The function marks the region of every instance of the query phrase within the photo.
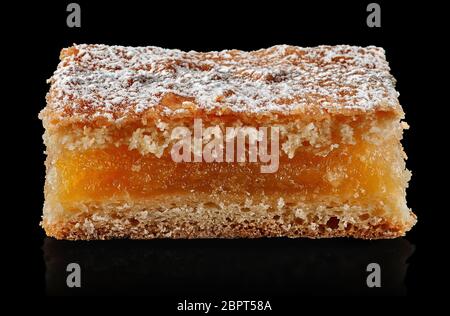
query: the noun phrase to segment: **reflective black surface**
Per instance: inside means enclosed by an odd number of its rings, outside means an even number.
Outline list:
[[[407,259],[412,255],[414,247],[405,239],[370,241],[339,239],[325,240],[260,239],[256,240],[197,240],[101,241],[81,242],[59,241],[46,237],[43,248],[46,267],[46,294],[129,294],[218,295],[335,294],[406,294],[406,288],[404,283],[408,268]],[[82,288],[68,288],[66,284],[66,266],[73,262],[81,266]],[[366,279],[369,273],[366,269],[367,265],[373,262],[379,264],[381,269],[381,288],[367,288]]]
[[[6,185],[10,190],[5,201],[11,203],[4,229],[11,229],[11,244],[18,254],[4,253],[5,262],[18,271],[6,270],[3,276],[13,279],[5,289],[10,293],[86,294],[127,293],[209,293],[342,294],[350,293],[373,294],[421,294],[440,293],[447,271],[445,258],[448,236],[447,185],[439,184],[448,159],[446,155],[435,150],[442,147],[448,133],[446,120],[441,91],[447,91],[446,80],[438,80],[433,70],[442,73],[445,50],[441,45],[447,17],[439,17],[447,12],[432,4],[413,5],[396,1],[376,1],[382,6],[382,28],[367,28],[367,1],[324,1],[278,2],[273,5],[242,5],[242,1],[218,6],[207,6],[185,1],[175,5],[171,2],[135,1],[120,2],[79,0],[82,10],[82,28],[66,27],[66,2],[13,2],[17,8],[4,8],[4,20],[11,19],[5,32],[6,54],[16,60],[5,59],[15,75],[6,81],[16,89],[7,89],[5,108],[15,110],[4,118],[20,118],[20,124],[14,119],[5,119],[5,124],[13,134],[6,136],[19,145],[20,153],[12,156],[20,166],[9,165]],[[325,44],[376,45],[384,48],[391,68],[410,129],[405,133],[403,144],[408,155],[407,166],[413,173],[407,192],[408,205],[418,216],[418,223],[407,235],[406,239],[379,241],[327,240],[310,240],[162,241],[63,242],[44,238],[44,231],[38,226],[41,221],[45,172],[42,122],[36,117],[45,104],[45,97],[49,87],[46,81],[55,70],[60,49],[73,43],[97,43],[139,46],[154,45],[169,48],[204,51],[236,48],[250,50],[281,44],[312,46]],[[382,271],[382,288],[369,290],[365,285],[366,266],[371,261],[379,261]],[[70,262],[79,262],[82,268],[82,289],[68,289],[65,285],[66,265]],[[16,210],[19,201],[24,210]]]

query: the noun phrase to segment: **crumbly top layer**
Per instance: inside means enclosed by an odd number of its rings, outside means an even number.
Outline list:
[[[186,52],[174,49],[165,49],[157,47],[131,47],[81,44],[62,50],[60,64],[50,80],[51,86],[44,112],[59,120],[73,120],[86,121],[100,119],[115,122],[132,117],[142,117],[145,113],[156,112],[160,115],[169,116],[191,111],[200,111],[217,114],[225,113],[264,114],[278,113],[287,115],[311,111],[334,112],[357,112],[381,109],[401,111],[395,86],[395,80],[391,74],[383,49],[374,46],[364,47],[342,45],[305,48],[281,45],[255,51],[226,50],[218,52]]]

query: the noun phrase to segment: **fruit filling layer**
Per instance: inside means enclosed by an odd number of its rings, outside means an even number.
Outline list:
[[[86,149],[88,150],[64,150],[57,155],[54,164],[58,191],[54,192],[58,200],[63,204],[67,203],[111,199],[126,200],[127,197],[149,199],[162,195],[222,192],[244,195],[275,194],[292,195],[307,202],[320,201],[326,198],[336,197],[339,203],[357,201],[360,205],[375,199],[387,204],[397,196],[403,192],[406,182],[402,152],[398,140],[393,138],[384,142],[381,146],[365,142],[354,144],[341,145],[325,156],[319,156],[305,150],[298,150],[293,158],[289,158],[285,155],[281,155],[277,172],[264,174],[260,172],[261,162],[251,163],[205,162],[175,163],[168,152],[159,158],[152,154],[142,155],[138,150],[131,150],[126,146]]]

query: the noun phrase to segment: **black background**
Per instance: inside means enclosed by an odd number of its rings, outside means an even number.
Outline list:
[[[395,1],[377,1],[381,6],[381,28],[368,28],[366,22],[368,1],[323,2],[278,2],[210,1],[203,4],[144,1],[107,2],[77,1],[81,6],[81,28],[67,28],[66,23],[68,1],[16,5],[5,10],[5,40],[13,49],[2,52],[7,54],[5,66],[12,66],[7,95],[12,97],[8,107],[15,114],[4,119],[6,126],[14,128],[13,147],[24,151],[12,159],[20,164],[20,172],[11,174],[8,194],[13,208],[24,205],[20,212],[9,212],[15,222],[13,236],[22,242],[16,262],[22,272],[12,273],[11,290],[34,294],[100,294],[104,293],[143,294],[213,295],[218,299],[234,295],[241,299],[252,297],[270,297],[277,294],[414,294],[435,292],[445,273],[440,258],[444,216],[447,211],[440,196],[446,186],[439,183],[445,172],[445,153],[442,147],[447,137],[442,118],[446,106],[442,94],[447,79],[438,79],[445,66],[444,32],[440,25],[442,8],[432,3],[417,5]],[[411,129],[405,133],[404,146],[408,156],[407,167],[414,173],[408,191],[408,204],[418,216],[418,224],[400,241],[355,241],[347,240],[321,241],[295,240],[173,241],[82,243],[77,244],[46,239],[39,225],[43,202],[44,160],[42,138],[43,128],[36,115],[45,105],[46,81],[56,68],[60,49],[73,43],[99,43],[138,46],[152,45],[186,50],[257,49],[277,44],[308,46],[327,44],[376,45],[384,48],[393,73],[397,80],[397,89]],[[384,280],[388,287],[368,290],[365,286],[365,264],[378,259],[392,269]],[[63,288],[65,263],[78,260],[86,264],[86,285],[79,290]],[[394,280],[397,270],[406,271],[405,259],[409,257],[405,282]]]

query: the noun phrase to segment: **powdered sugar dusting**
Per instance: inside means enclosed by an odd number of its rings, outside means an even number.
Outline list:
[[[282,45],[250,52],[235,50],[202,53],[193,51],[188,52],[154,47],[130,47],[82,44],[63,50],[61,62],[50,80],[51,84],[48,107],[57,112],[91,118],[102,117],[112,120],[120,119],[132,114],[138,114],[159,107],[168,115],[181,111],[180,107],[174,107],[174,102],[187,102],[202,110],[226,109],[233,112],[261,113],[268,112],[288,113],[295,110],[316,107],[323,109],[339,108],[369,110],[381,103],[385,106],[398,106],[398,94],[395,89],[395,81],[392,76],[382,48],[370,46],[365,48],[345,45],[305,48]],[[164,102],[167,95],[177,96],[170,102]]]

